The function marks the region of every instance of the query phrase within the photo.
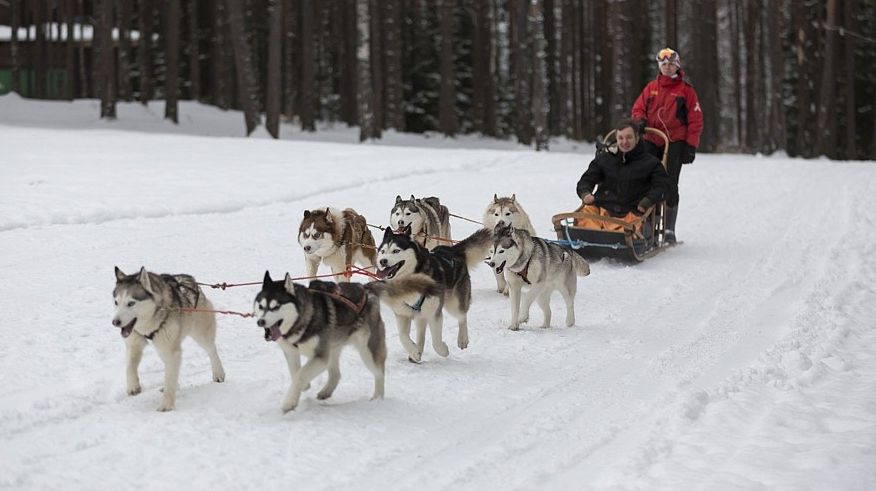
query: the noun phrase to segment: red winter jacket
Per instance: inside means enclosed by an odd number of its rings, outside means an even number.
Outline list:
[[[670,141],[685,141],[695,148],[699,146],[699,142],[703,127],[703,116],[694,87],[683,80],[684,74],[680,69],[675,78],[668,77],[661,74],[654,80],[648,83],[633,105],[631,115],[633,120],[644,120],[647,126],[662,130],[666,133]],[[661,138],[651,134],[646,134],[646,139],[662,147],[665,143]]]

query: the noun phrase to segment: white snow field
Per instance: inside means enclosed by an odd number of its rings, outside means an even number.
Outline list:
[[[678,235],[685,243],[636,266],[607,260],[592,262],[592,275],[579,279],[575,327],[562,327],[564,307],[558,294],[553,300],[554,327],[541,330],[541,312],[534,305],[529,323],[519,332],[509,331],[510,309],[486,265],[474,270],[469,349],[457,349],[455,320],[444,317],[450,356],[442,359],[427,345],[422,365],[408,363],[391,312],[384,307],[388,350],[386,399],[371,402],[372,378],[353,349],[342,355],[342,381],[331,400],[316,401],[321,375],[296,411],[284,415],[279,409],[289,381],[283,356],[251,319],[219,315],[218,347],[228,375],[225,384],[212,383],[208,356],[189,339],[185,344],[176,411],[158,413],[164,366],[149,347],[141,365],[142,394],[130,398],[125,391],[125,349],[117,328],[111,326],[114,268],[190,274],[205,283],[260,281],[267,268],[275,276],[304,274],[304,259],[295,237],[303,210],[322,206],[353,207],[375,224],[385,224],[396,195],[438,196],[454,213],[479,220],[491,196],[516,194],[542,236],[553,239],[550,216],[576,207],[575,184],[593,155],[588,144],[576,152],[534,152],[506,142],[390,134],[385,142],[357,144],[355,129],[304,135],[285,125],[283,141],[241,137],[241,115],[185,104],[180,128],[161,121],[161,106],[122,105],[117,123],[98,122],[95,100],[73,104],[27,101],[7,95],[0,104],[0,489],[455,489],[764,489],[871,490],[876,482],[876,163],[704,154],[683,170]],[[258,286],[205,291],[218,309],[249,312]],[[454,238],[463,238],[477,225],[455,219]]]

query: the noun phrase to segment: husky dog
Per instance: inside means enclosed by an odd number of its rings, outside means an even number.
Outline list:
[[[471,301],[471,285],[469,269],[482,261],[491,243],[492,233],[486,229],[479,230],[464,240],[452,246],[439,246],[429,251],[410,235],[410,227],[406,227],[405,233],[397,234],[387,228],[378,250],[378,277],[393,281],[397,281],[415,273],[423,273],[434,279],[443,289],[443,293],[435,296],[424,295],[412,303],[395,302],[390,305],[396,316],[400,341],[408,353],[410,361],[420,363],[425,342],[425,330],[429,325],[433,348],[439,355],[445,357],[449,355],[448,346],[442,341],[443,319],[443,309],[459,321],[457,344],[460,349],[467,348],[469,341],[467,325],[467,314]],[[412,320],[416,320],[417,340],[416,344],[410,339],[410,328]]]
[[[528,321],[529,309],[533,301],[537,300],[544,314],[543,328],[549,327],[551,319],[550,300],[551,293],[555,290],[559,290],[566,304],[566,326],[573,326],[575,321],[573,300],[577,290],[577,276],[587,276],[590,272],[589,264],[580,255],[537,237],[531,236],[529,232],[509,226],[499,227],[496,231],[488,263],[498,275],[506,271],[510,290],[511,312],[511,330],[518,330],[520,323]],[[520,316],[521,289],[525,286],[530,287],[523,298],[522,316]]]
[[[419,240],[428,249],[433,249],[439,245],[446,245],[449,243],[440,239],[451,239],[451,233],[449,219],[449,212],[446,206],[442,205],[438,197],[430,197],[418,199],[411,195],[410,200],[404,200],[397,195],[390,217],[390,227],[397,233],[402,233],[406,227],[410,227],[412,236]]]
[[[412,275],[402,282],[340,283],[313,280],[309,286],[293,283],[288,273],[283,281],[273,281],[266,271],[261,291],[255,297],[254,308],[258,326],[264,328],[265,341],[276,341],[285,354],[292,383],[281,407],[285,413],[297,407],[302,392],[308,388],[312,380],[327,369],[329,374],[328,380],[317,396],[318,400],[330,398],[340,379],[339,360],[344,345],[352,345],[357,349],[364,363],[374,376],[373,400],[384,396],[384,371],[386,355],[385,328],[380,312],[379,298],[392,302],[414,299],[421,295],[434,295],[440,291],[438,285],[425,275]],[[306,364],[301,366],[300,353],[308,357]]]
[[[194,308],[212,311],[212,306],[191,275],[160,275],[148,272],[142,267],[138,274],[127,275],[115,267],[116,285],[113,293],[116,312],[111,323],[120,329],[127,348],[127,393],[133,396],[141,392],[138,368],[145,345],[151,340],[165,366],[165,376],[162,402],[158,411],[169,411],[174,409],[181,358],[181,342],[189,334],[209,355],[212,371],[212,377],[215,382],[224,382],[225,374],[215,346],[215,315],[211,312],[184,312],[180,309]]]
[[[315,276],[321,261],[330,267],[338,281],[349,281],[349,278],[341,275],[348,266],[357,263],[367,268],[373,267],[375,263],[376,249],[374,239],[363,216],[349,208],[342,211],[332,208],[305,211],[299,229],[298,241],[304,251],[308,276]]]
[[[484,212],[483,221],[484,227],[490,230],[495,230],[497,225],[508,226],[512,226],[518,229],[525,230],[535,237],[536,233],[528,215],[516,199],[516,193],[509,197],[499,197],[494,193],[494,197]],[[509,289],[504,274],[496,273],[497,291],[505,295],[509,295]]]

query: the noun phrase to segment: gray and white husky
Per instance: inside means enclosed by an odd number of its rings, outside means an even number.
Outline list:
[[[528,215],[516,199],[516,193],[509,197],[499,197],[494,193],[494,198],[487,207],[483,216],[483,220],[484,227],[490,230],[495,230],[497,225],[506,226],[512,226],[518,229],[525,230],[535,237],[536,233]],[[497,291],[505,295],[509,295],[509,290],[505,276],[501,273],[496,273]]]
[[[467,315],[471,302],[471,284],[469,269],[482,261],[491,243],[492,231],[481,229],[462,241],[450,246],[439,246],[430,251],[411,237],[411,229],[407,226],[405,233],[397,234],[387,228],[378,250],[378,265],[377,276],[390,281],[399,281],[410,275],[421,273],[435,280],[443,290],[441,294],[432,296],[424,295],[412,302],[394,302],[389,304],[396,316],[400,341],[408,353],[410,360],[417,363],[421,362],[425,341],[425,333],[427,325],[430,329],[433,349],[442,357],[449,356],[449,350],[443,339],[443,313],[444,309],[459,321],[457,345],[461,350],[467,348],[469,343]],[[411,321],[416,321],[417,339],[415,344],[410,337]]]
[[[192,276],[148,273],[143,267],[137,274],[127,275],[115,267],[116,284],[113,293],[115,308],[112,324],[119,328],[127,348],[127,394],[138,395],[141,391],[138,369],[145,346],[151,341],[165,366],[163,397],[158,411],[169,411],[174,409],[181,359],[181,344],[184,338],[190,335],[209,355],[212,371],[212,377],[215,382],[224,382],[225,374],[215,343],[216,324],[214,312],[186,312],[181,309],[193,309],[213,310],[212,304],[204,295]]]
[[[551,318],[550,297],[553,291],[558,290],[566,303],[566,326],[571,326],[575,324],[574,299],[577,289],[577,276],[587,276],[590,272],[589,263],[579,255],[558,245],[533,236],[529,232],[508,226],[500,227],[496,230],[492,248],[487,263],[498,274],[505,273],[510,287],[511,321],[509,329],[518,331],[520,323],[528,322],[530,305],[537,300],[544,314],[543,328],[550,327]],[[524,286],[528,289],[522,299],[522,316],[521,313],[521,293]]]
[[[374,375],[374,388],[372,399],[383,398],[386,354],[385,329],[380,310],[379,299],[389,302],[410,301],[420,295],[435,295],[439,290],[435,282],[424,275],[414,275],[399,283],[376,281],[368,284],[352,283],[337,283],[314,280],[307,286],[294,283],[287,272],[283,281],[274,281],[266,270],[262,287],[254,302],[254,310],[258,326],[263,328],[265,341],[275,341],[284,352],[292,382],[281,407],[285,413],[298,407],[302,391],[307,390],[312,380],[324,371],[328,369],[328,381],[317,395],[318,400],[330,398],[340,379],[339,361],[342,348],[347,345],[355,347],[367,368]],[[302,354],[309,359],[302,368],[300,358]]]
[[[449,219],[449,211],[446,206],[442,205],[438,197],[428,197],[419,199],[411,195],[410,200],[404,200],[397,195],[390,217],[390,228],[400,234],[409,226],[412,236],[428,249],[433,249],[440,245],[448,245],[451,238],[451,233]]]

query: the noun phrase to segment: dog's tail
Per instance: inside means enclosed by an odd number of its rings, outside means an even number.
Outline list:
[[[431,278],[427,274],[416,273],[400,278],[394,279],[390,281],[376,281],[368,283],[364,285],[365,289],[373,293],[382,298],[393,298],[402,297],[414,294],[429,296],[435,296],[440,294],[442,290],[440,286]]]
[[[589,263],[582,257],[578,254],[572,251],[567,251],[573,264],[577,276],[588,276],[590,273],[590,267]]]
[[[493,242],[493,232],[483,227],[465,239],[453,245],[452,248],[455,252],[465,256],[466,265],[469,269],[483,262]]]

